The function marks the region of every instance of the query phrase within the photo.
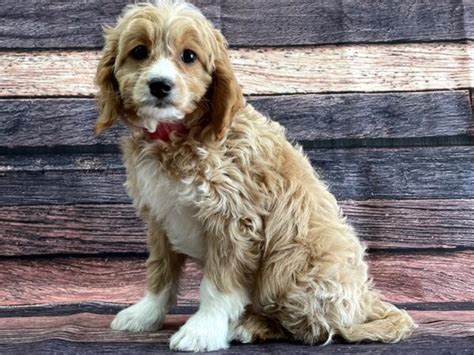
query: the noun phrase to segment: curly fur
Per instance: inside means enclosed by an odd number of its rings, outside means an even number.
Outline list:
[[[344,217],[334,197],[312,168],[302,149],[289,143],[281,126],[258,112],[244,100],[231,66],[223,37],[193,6],[183,2],[161,1],[157,3],[128,6],[115,28],[106,29],[106,43],[97,73],[98,99],[101,115],[97,122],[97,132],[112,125],[119,117],[132,127],[132,134],[123,141],[122,148],[128,175],[127,187],[137,209],[148,225],[150,255],[147,265],[148,292],[159,294],[164,290],[169,293],[168,301],[156,306],[166,308],[173,301],[186,254],[198,258],[203,266],[206,291],[201,284],[202,308],[206,307],[206,317],[220,317],[228,327],[224,330],[226,342],[210,342],[210,335],[196,328],[189,330],[193,322],[205,328],[203,311],[171,341],[171,348],[179,350],[215,350],[226,347],[229,340],[251,341],[277,339],[295,339],[311,344],[330,341],[336,334],[351,342],[368,340],[394,342],[406,338],[416,326],[407,313],[382,300],[371,285],[364,256],[365,249]],[[149,140],[137,126],[141,101],[137,94],[143,84],[142,76],[153,63],[165,55],[175,64],[180,76],[177,81],[182,101],[175,104],[185,115],[183,121],[189,131],[185,136],[172,135],[170,141]],[[130,47],[141,41],[147,43],[153,53],[146,62],[137,64],[127,58]],[[179,63],[179,52],[186,46],[193,46],[200,61],[191,67]],[[197,252],[184,252],[186,243],[200,244]],[[192,239],[180,240],[183,229]],[[134,330],[125,326],[116,328]]]

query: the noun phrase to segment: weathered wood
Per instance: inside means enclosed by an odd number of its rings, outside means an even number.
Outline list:
[[[128,304],[101,302],[94,301],[94,302],[85,301],[76,303],[60,303],[26,305],[0,306],[0,318],[7,318],[47,316],[64,316],[82,313],[107,314],[116,314],[120,311],[128,306]],[[474,309],[474,302],[430,302],[428,303],[399,303],[395,304],[400,308],[412,311],[431,311],[448,312],[457,311],[470,311]],[[194,314],[198,308],[198,303],[188,305],[180,306],[175,305],[170,307],[168,314],[180,314],[185,315]]]
[[[474,199],[474,171],[472,167],[474,163],[474,146],[456,147],[369,148],[345,149],[306,149],[306,152],[315,168],[329,184],[332,192],[340,199],[367,200],[372,199]],[[120,156],[116,154],[103,154],[99,155],[87,154],[44,154],[46,155],[10,156],[0,156],[0,194],[3,206],[54,204],[69,204],[126,203],[130,202],[122,185],[125,180],[124,170]]]
[[[0,255],[34,255],[64,253],[75,254],[130,253],[147,253],[145,224],[138,218],[130,205],[76,205],[74,206],[38,206],[10,207],[0,207]]]
[[[0,207],[0,255],[8,256],[19,255],[68,254],[138,253],[147,252],[145,224],[135,216],[135,211],[131,205],[87,205],[59,206],[49,205],[47,206],[22,206]],[[371,200],[367,201],[342,201],[341,205],[345,214],[353,225],[361,239],[372,249],[409,249],[474,247],[474,200]]]
[[[84,313],[74,315],[58,317],[30,317],[8,318],[0,318],[0,343],[11,343],[36,342],[51,339],[60,339],[69,341],[94,342],[121,342],[125,341],[142,342],[149,342],[156,343],[169,341],[169,337],[189,318],[189,315],[168,315],[165,319],[162,330],[154,332],[133,333],[110,330],[110,323],[113,318],[113,315],[100,315]]]
[[[143,295],[145,279],[144,257],[129,256],[125,257],[90,257],[86,258],[60,257],[16,259],[11,258],[0,260],[0,278],[2,285],[0,289],[0,306],[56,304],[87,302],[105,302],[119,304],[126,304],[135,302]],[[393,302],[407,304],[433,302],[468,302],[474,300],[474,287],[471,276],[474,271],[474,266],[471,261],[474,256],[474,251],[439,254],[420,253],[412,254],[372,254],[369,259],[371,274],[377,287],[385,299]],[[196,305],[201,274],[200,268],[194,263],[188,263],[181,284],[182,289],[178,302],[179,307]]]
[[[75,350],[79,349],[93,351],[115,349],[114,353],[128,352],[139,349],[158,350],[166,351],[170,336],[188,319],[189,315],[167,315],[161,331],[138,333],[120,332],[111,330],[109,325],[114,315],[100,315],[83,313],[69,316],[55,317],[0,318],[0,350],[5,351],[6,349],[19,351],[27,343],[29,351],[33,349]],[[384,345],[379,343],[365,344],[345,344],[337,342],[328,346],[317,348],[317,353],[349,353],[366,351],[377,352],[384,350],[396,354],[409,351],[410,354],[423,353],[433,347],[439,351],[445,347],[452,351],[467,350],[471,349],[474,326],[474,311],[458,311],[446,312],[426,311],[422,312],[412,311],[411,315],[420,326],[409,339],[399,344]],[[270,350],[303,353],[309,352],[314,354],[315,348],[296,343],[284,343],[280,342],[245,345],[234,343],[227,352],[239,354],[244,353],[266,353]],[[58,339],[66,342],[56,344]]]
[[[466,301],[474,299],[474,284],[471,276],[474,271],[474,265],[471,261],[474,256],[473,251],[455,253],[438,254],[410,254],[402,255],[378,253],[369,256],[369,269],[377,288],[380,289],[385,298],[396,303],[413,303],[426,301],[431,302],[456,302],[455,297]],[[396,285],[397,291],[392,289]]]
[[[94,130],[94,123],[98,115],[94,99],[59,99],[36,99],[32,100],[26,99],[8,99],[0,101],[2,109],[0,113],[0,124],[2,128],[0,132],[0,141],[2,146],[14,147],[25,146],[82,145],[117,143],[120,135],[125,133],[125,128],[107,130],[101,136],[96,136]]]
[[[464,135],[469,134],[472,124],[472,114],[469,91],[372,94],[300,95],[256,97],[249,97],[248,101],[257,109],[284,125],[287,129],[287,134],[290,139],[305,140],[326,139],[423,137]],[[2,108],[0,114],[0,145],[9,147],[69,145],[116,144],[119,136],[127,134],[127,129],[122,125],[107,131],[102,136],[95,136],[93,129],[95,120],[98,114],[93,99],[7,99],[0,101]]]
[[[367,201],[342,201],[341,205],[344,213],[355,228],[360,238],[365,241],[370,249],[397,248],[401,249],[408,248],[435,248],[474,247],[474,200],[369,200]]]
[[[110,304],[120,305],[132,303],[144,295],[145,288],[145,265],[146,255],[141,256],[130,256],[116,257],[112,256],[75,258],[71,257],[51,257],[35,259],[8,259],[0,260],[0,278],[2,286],[0,293],[0,305],[8,306],[81,303],[82,302],[106,302]],[[185,306],[196,305],[201,274],[200,269],[197,264],[192,262],[187,264],[182,280],[178,306]]]
[[[65,316],[83,313],[104,314],[116,314],[130,305],[128,304],[101,302],[90,302],[86,301],[77,303],[60,303],[26,305],[0,306],[0,318],[36,317],[39,316],[43,317],[50,316]],[[472,304],[464,302],[457,302],[457,308],[451,308],[451,303],[430,303],[401,305],[402,309],[413,310],[448,311],[463,311],[472,309]],[[199,304],[195,304],[182,306],[174,305],[170,306],[167,314],[174,315],[187,315],[194,314],[198,309]],[[445,306],[449,304],[449,308]]]
[[[59,338],[70,342],[103,343],[125,342],[148,343],[167,343],[171,335],[188,319],[190,315],[168,315],[164,321],[163,328],[159,331],[136,333],[123,332],[110,330],[109,325],[114,315],[102,315],[84,313],[75,315],[56,317],[34,317],[0,318],[0,343],[11,344],[36,342]],[[474,311],[453,311],[449,312],[427,311],[411,311],[410,313],[419,326],[409,342],[413,342],[416,338],[432,336],[460,338],[474,335]]]
[[[473,196],[474,172],[472,168],[474,161],[474,147],[425,147],[421,148],[367,149],[363,148],[354,149],[314,150],[306,149],[307,154],[316,170],[320,172],[323,178],[328,181],[331,190],[339,199],[394,199],[467,198]]]
[[[258,97],[253,97],[248,101],[257,109],[285,126],[290,139],[304,140],[323,139],[373,138],[429,137],[438,136],[461,135],[469,134],[473,124],[472,117],[472,110],[469,106],[469,97],[467,91],[449,91],[447,92],[424,92],[369,94],[298,95]]]
[[[125,6],[136,1],[130,0],[81,1],[57,0],[53,2],[45,2],[41,0],[16,1],[12,0],[4,0],[0,12],[0,47],[7,48],[75,48],[101,47],[103,43],[101,25],[114,25],[117,17]],[[216,26],[220,28],[220,5],[212,0],[190,0],[199,7],[202,11]]]
[[[474,69],[474,43],[420,43],[410,44],[326,46],[310,48],[306,47],[241,49],[229,51],[238,78],[246,94],[324,93],[335,92],[366,92],[459,89],[474,87],[472,73]],[[89,96],[94,93],[93,78],[99,55],[96,51],[72,51],[68,52],[48,51],[39,52],[0,52],[0,96],[58,96],[70,95]]]
[[[464,26],[465,30],[466,38],[473,38],[474,34],[474,3],[470,0],[462,0],[463,9],[464,15]]]
[[[357,42],[458,40],[473,37],[474,22],[471,15],[473,7],[471,1],[451,0],[438,1],[435,7],[430,1],[381,1],[375,6],[363,0],[356,0],[341,2],[329,0],[294,0],[282,2],[275,0],[258,1],[244,0],[199,1],[193,0],[208,18],[218,26],[222,23],[222,30],[231,45],[298,45]],[[47,3],[37,0],[17,2],[13,0],[5,0],[0,12],[0,21],[3,25],[0,34],[0,46],[8,48],[71,48],[98,47],[102,46],[101,25],[114,23],[117,16],[125,4],[132,2],[128,0],[109,0],[98,3],[93,1],[81,2],[72,2],[64,0]]]
[[[397,344],[366,343],[360,344],[350,344],[336,343],[325,346],[312,346],[295,343],[285,343],[277,342],[246,344],[235,343],[225,350],[225,354],[233,354],[237,355],[246,354],[312,354],[316,353],[321,354],[368,354],[420,355],[431,354],[435,348],[437,354],[450,354],[455,355],[472,353],[472,338],[432,337],[421,336],[407,340]],[[87,353],[96,354],[108,353],[124,355],[146,353],[169,353],[169,343],[147,343],[131,342],[97,343],[71,342],[52,339],[47,341],[28,343],[9,344],[0,345],[0,351],[7,353],[74,353]]]
[[[259,1],[245,0],[237,1],[227,0],[222,3],[222,31],[233,45],[299,45],[360,42],[420,41],[459,39],[471,38],[474,21],[465,14],[474,11],[472,1],[452,0],[438,1],[434,7],[431,1],[378,1],[375,7],[373,2],[361,0],[342,1],[322,0]]]
[[[410,314],[415,320],[420,327],[414,333],[415,336],[424,334],[432,336],[436,336],[447,337],[451,336],[456,337],[474,337],[474,311],[468,311],[410,311]]]
[[[437,354],[450,354],[455,355],[472,353],[472,338],[432,337],[425,337],[421,336],[396,344],[367,343],[361,344],[346,344],[336,343],[325,346],[312,346],[295,343],[286,343],[276,342],[249,344],[232,344],[229,349],[225,349],[225,354],[232,354],[239,355],[247,353],[252,354],[317,354],[367,354],[422,355],[431,354],[435,349]],[[47,341],[28,343],[9,344],[0,345],[0,351],[7,353],[48,353],[84,353],[97,354],[108,353],[124,355],[146,353],[169,353],[169,343],[145,343],[133,342],[95,343],[73,342],[52,339]]]

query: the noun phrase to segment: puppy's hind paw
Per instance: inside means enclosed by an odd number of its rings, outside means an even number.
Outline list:
[[[253,337],[251,333],[244,326],[240,325],[236,327],[234,327],[229,331],[228,340],[231,341],[236,341],[242,343],[252,343],[253,341]]]

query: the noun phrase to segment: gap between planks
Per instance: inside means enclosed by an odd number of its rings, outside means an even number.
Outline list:
[[[0,306],[0,318],[36,317],[51,316],[63,316],[83,313],[104,314],[115,314],[131,305],[128,303],[124,304],[105,302],[80,302],[78,303],[61,303],[8,306]],[[411,311],[470,311],[474,310],[474,302],[431,302],[427,303],[394,303],[399,308]],[[173,306],[169,309],[168,314],[194,314],[198,308],[198,302],[194,304],[185,306]]]
[[[474,51],[474,44],[470,42],[464,43],[424,43],[381,45],[351,45],[297,48],[279,48],[235,49],[229,51],[238,78],[246,94],[273,94],[339,92],[372,92],[459,89],[473,87]],[[71,95],[88,96],[95,93],[93,78],[99,55],[97,51],[38,51],[34,52],[0,52],[0,59],[0,96]]]

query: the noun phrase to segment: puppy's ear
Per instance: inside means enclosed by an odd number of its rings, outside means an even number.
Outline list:
[[[223,36],[218,30],[214,30],[214,34],[217,40],[217,51],[215,59],[215,70],[213,74],[213,80],[211,86],[210,109],[210,117],[215,137],[218,141],[224,136],[227,129],[231,124],[233,116],[239,109],[243,107],[245,103],[240,86],[237,81],[232,68],[227,50],[227,43]]]
[[[122,105],[117,81],[114,75],[114,67],[118,49],[118,35],[114,33],[114,30],[110,28],[105,28],[104,31],[105,44],[102,52],[102,56],[98,64],[95,79],[95,83],[99,90],[96,96],[100,115],[96,122],[96,134],[100,134],[104,129],[113,125],[117,120],[122,109]]]

